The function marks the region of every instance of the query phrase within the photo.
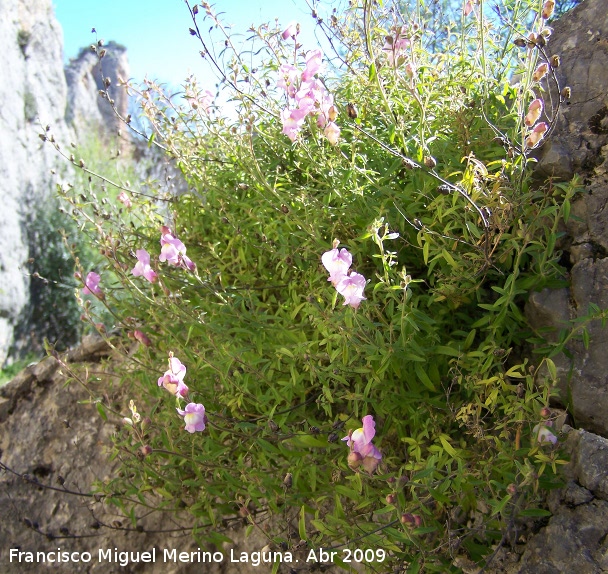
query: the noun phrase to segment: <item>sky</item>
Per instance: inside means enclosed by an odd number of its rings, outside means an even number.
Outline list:
[[[201,47],[199,41],[188,33],[192,23],[189,12],[184,0],[53,0],[55,14],[63,29],[64,39],[64,58],[66,62],[77,55],[81,48],[96,42],[96,35],[91,33],[92,28],[96,29],[97,37],[108,41],[113,40],[126,46],[132,78],[140,82],[145,77],[165,82],[173,86],[179,86],[191,72],[203,86],[207,79],[211,88],[216,80],[199,54]],[[314,33],[314,23],[305,0],[217,0],[211,3],[215,8],[216,13],[223,12],[222,21],[232,25],[233,32],[245,33],[250,26],[278,19],[281,27],[295,20],[302,24],[302,33],[299,40],[314,48],[316,44]],[[207,31],[211,24],[202,23],[202,9],[199,13],[199,26],[202,32]],[[332,4],[326,0],[324,4]]]

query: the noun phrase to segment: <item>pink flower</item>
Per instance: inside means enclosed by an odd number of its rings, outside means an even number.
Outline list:
[[[545,62],[539,65],[534,72],[532,77],[533,81],[539,81],[547,74],[549,69],[548,64]]]
[[[558,439],[549,429],[553,424],[552,420],[546,422],[537,424],[533,429],[533,433],[536,437],[537,442],[541,444],[541,445],[549,443],[553,445],[557,444]]]
[[[344,275],[336,286],[336,290],[345,297],[345,301],[342,305],[349,305],[356,310],[359,306],[361,301],[367,299],[362,295],[366,284],[366,280],[364,276],[355,272],[351,272],[348,276]]]
[[[302,81],[306,82],[313,78],[313,77],[322,67],[322,57],[323,55],[321,49],[317,49],[308,52],[306,56],[306,66],[302,74]]]
[[[201,404],[193,403],[189,403],[184,410],[176,409],[179,414],[184,417],[185,424],[185,430],[191,433],[198,431],[204,431],[208,420],[205,411],[205,407]]]
[[[157,280],[157,273],[151,268],[150,263],[150,256],[145,249],[138,249],[136,252],[138,262],[132,270],[132,274],[135,276],[142,276],[150,282],[153,283]]]
[[[389,63],[393,66],[397,66],[404,62],[405,52],[406,48],[409,47],[410,43],[409,39],[400,36],[396,39],[390,36],[388,36],[382,49],[386,53]]]
[[[300,71],[294,66],[290,64],[284,64],[280,66],[279,71],[280,76],[277,82],[277,87],[282,88],[287,92],[288,96],[292,98],[295,97],[297,80]]]
[[[467,1],[464,6],[463,11],[465,17],[469,16],[472,11],[474,6],[475,0],[467,0]]]
[[[208,90],[200,91],[196,91],[193,86],[188,86],[185,91],[184,97],[189,103],[193,110],[200,108],[207,113],[214,99],[214,96],[212,92]]]
[[[289,38],[293,38],[295,41],[295,37],[299,34],[300,29],[298,24],[293,20],[285,29],[282,33],[282,39],[286,40]]]
[[[128,208],[132,207],[132,202],[125,192],[126,191],[121,191],[119,195],[117,197],[118,201],[122,203]]]
[[[536,147],[542,138],[545,133],[548,129],[548,125],[543,122],[538,123],[528,135],[525,141],[525,146],[528,148],[532,148]]]
[[[192,271],[197,267],[185,254],[186,252],[186,246],[176,237],[172,233],[170,229],[166,226],[162,226],[161,231],[161,253],[158,260],[162,262],[166,261],[173,266],[182,266]]]
[[[345,277],[352,263],[352,256],[345,247],[340,250],[335,248],[324,253],[321,258],[322,264],[330,274],[329,280],[335,286]]]
[[[543,101],[540,97],[531,102],[529,106],[528,111],[524,119],[525,125],[529,127],[533,126],[539,118],[542,113],[543,109]]]
[[[183,398],[187,395],[189,390],[183,381],[186,373],[186,367],[182,364],[180,360],[176,358],[170,352],[169,361],[169,370],[166,371],[163,376],[158,379],[158,386],[162,386],[174,395]]]
[[[376,469],[382,457],[380,451],[371,443],[375,435],[375,422],[372,415],[368,415],[362,418],[363,426],[342,439],[347,442],[347,446],[351,449],[351,455],[349,455],[349,466],[356,468],[361,464],[367,472],[371,473]]]
[[[330,144],[335,146],[338,143],[340,134],[340,128],[333,122],[329,122],[326,126],[324,132],[325,137],[326,137]]]
[[[296,140],[299,132],[309,112],[308,108],[298,108],[294,109],[286,109],[281,111],[281,118],[283,125],[282,133],[288,136],[292,142]]]
[[[86,278],[85,283],[85,287],[81,290],[83,295],[89,294],[97,296],[102,296],[103,294],[102,290],[100,289],[98,285],[100,281],[100,275],[94,272],[89,272]]]

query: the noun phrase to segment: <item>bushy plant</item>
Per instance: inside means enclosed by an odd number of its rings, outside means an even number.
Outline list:
[[[179,196],[127,188],[101,209],[92,194],[64,194],[106,258],[97,274],[81,267],[83,310],[92,324],[98,323],[91,302],[105,306],[124,333],[123,385],[134,402],[117,408],[97,397],[101,411],[115,410],[126,418],[114,441],[123,472],[99,488],[136,520],[138,504],[173,512],[185,509],[197,520],[194,535],[220,544],[223,519],[239,516],[264,532],[275,549],[292,550],[304,539],[310,548],[369,549],[360,558],[381,572],[401,563],[411,572],[456,571],[454,556],[465,552],[476,562],[509,539],[518,516],[545,516],[537,506],[543,490],[552,486],[560,459],[548,404],[556,376],[549,349],[532,359],[526,352],[532,336],[522,308],[530,291],[565,284],[556,246],[560,221],[567,218],[575,184],[530,185],[529,158],[550,132],[567,92],[560,92],[553,70],[560,63],[545,50],[553,1],[525,0],[505,3],[498,16],[486,2],[469,0],[436,30],[424,4],[352,2],[346,12],[314,17],[334,51],[331,57],[299,43],[297,25],[251,29],[251,49],[236,49],[228,31],[221,39],[223,50],[217,57],[201,29],[225,30],[209,4],[191,5],[192,33],[221,76],[219,98],[190,78],[182,93],[171,97],[153,82],[129,89],[137,94],[150,131],[145,136],[178,163],[190,191]]]

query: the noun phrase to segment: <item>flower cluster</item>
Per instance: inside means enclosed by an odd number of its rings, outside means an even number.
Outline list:
[[[376,446],[371,443],[375,435],[375,422],[372,415],[367,415],[362,418],[363,426],[341,439],[346,442],[351,451],[348,457],[348,463],[350,468],[354,470],[361,466],[370,474],[374,472],[382,459],[382,455]]]
[[[543,122],[536,123],[542,114],[544,105],[542,98],[537,98],[530,103],[527,114],[524,118],[525,125],[532,128],[532,130],[528,132],[525,142],[525,146],[530,149],[536,147],[539,143],[548,129],[547,123]]]
[[[288,136],[291,141],[295,141],[307,117],[315,117],[318,128],[324,128],[324,135],[332,145],[337,145],[340,134],[340,129],[334,122],[338,114],[333,98],[322,82],[314,76],[322,69],[322,51],[317,49],[308,52],[306,56],[306,65],[302,72],[295,66],[291,64],[284,64],[280,66],[279,71],[280,76],[277,83],[278,87],[284,89],[288,97],[296,106],[282,110],[281,117],[283,128],[282,133]],[[295,37],[298,28],[291,24],[283,34],[284,38]]]
[[[385,37],[385,43],[382,49],[386,56],[391,66],[397,67],[403,64],[406,59],[406,49],[410,47],[411,43],[405,32],[407,28],[399,26],[393,29],[393,35],[389,35]],[[406,71],[410,79],[413,75],[414,69],[411,63],[406,67]]]
[[[330,275],[328,279],[336,289],[345,299],[344,305],[349,305],[355,309],[359,307],[361,301],[367,299],[362,295],[366,284],[366,280],[364,276],[353,271],[348,274],[352,261],[352,255],[344,248],[338,250],[339,240],[334,240],[333,249],[323,254],[321,258],[322,263]]]
[[[169,369],[158,380],[158,386],[162,386],[179,399],[185,399],[189,393],[189,389],[184,382],[184,378],[186,374],[186,368],[184,364],[170,352],[168,361],[169,363]],[[185,424],[185,430],[191,433],[204,430],[207,423],[207,417],[205,411],[205,407],[201,404],[191,402],[186,405],[185,409],[176,408],[179,415],[184,417]]]
[[[186,368],[179,359],[173,356],[173,353],[169,353],[169,370],[166,371],[163,376],[158,379],[158,386],[162,386],[172,394],[181,398],[185,398],[189,391],[189,389],[183,381],[186,373]]]

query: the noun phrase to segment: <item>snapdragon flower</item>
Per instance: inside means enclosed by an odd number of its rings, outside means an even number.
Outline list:
[[[545,133],[548,129],[548,125],[544,122],[543,122],[537,124],[528,134],[525,141],[525,146],[528,148],[533,148],[537,146],[543,137]]]
[[[362,295],[366,284],[366,280],[364,276],[356,272],[352,272],[347,276],[343,276],[336,286],[336,290],[345,298],[343,305],[349,305],[356,310],[359,306],[361,301],[367,299]]]
[[[293,20],[283,31],[281,36],[283,40],[287,40],[287,39],[291,38],[295,40],[295,37],[299,34],[300,30],[300,25]]]
[[[189,389],[183,381],[186,373],[186,367],[182,364],[180,360],[175,357],[170,352],[169,361],[169,370],[166,371],[163,376],[158,378],[158,386],[162,386],[172,394],[178,397],[185,398],[189,391]]]
[[[290,64],[282,64],[279,69],[280,76],[276,86],[285,90],[290,98],[294,98],[296,94],[299,71],[296,67]]]
[[[138,262],[132,270],[132,274],[137,277],[138,276],[142,276],[150,282],[153,283],[157,280],[157,273],[151,268],[150,263],[150,256],[148,252],[144,249],[138,249],[136,252]]]
[[[550,427],[554,426],[552,421],[545,421],[545,422],[537,424],[532,431],[534,436],[536,437],[536,441],[541,445],[549,443],[553,445],[557,444],[558,440],[557,436],[551,432]]]
[[[539,81],[548,73],[549,69],[548,63],[544,62],[543,62],[536,68],[534,72],[532,77],[533,81]]]
[[[173,235],[170,229],[166,226],[161,226],[161,252],[159,259],[161,262],[165,261],[174,266],[182,266],[193,272],[196,266],[186,255],[186,247],[178,238]]]
[[[176,409],[180,416],[184,416],[185,426],[185,430],[191,433],[198,431],[204,431],[208,420],[205,411],[205,407],[201,404],[193,403],[189,403],[184,410],[178,408]]]
[[[125,192],[126,191],[121,191],[117,197],[118,201],[122,203],[128,208],[132,207],[132,202]]]
[[[103,293],[99,286],[100,279],[100,275],[94,272],[89,272],[85,280],[85,287],[81,291],[83,295],[89,294],[102,297]]]
[[[386,56],[391,66],[400,66],[405,60],[405,54],[406,50],[410,45],[410,40],[402,36],[400,30],[397,38],[388,35],[385,39],[385,43],[382,49]]]
[[[308,52],[306,56],[306,65],[304,70],[302,74],[302,81],[306,82],[313,78],[315,74],[322,70],[322,58],[323,54],[320,49],[316,49]]]
[[[533,126],[541,116],[543,109],[543,101],[541,98],[537,98],[531,102],[529,106],[528,111],[524,119],[525,125],[529,127]]]
[[[370,473],[374,472],[382,459],[382,455],[372,441],[375,435],[375,422],[372,415],[365,415],[362,420],[363,426],[350,433],[341,440],[346,442],[351,451],[349,458],[349,466],[354,469],[363,466],[364,470]]]
[[[321,258],[322,263],[326,269],[331,274],[327,281],[331,281],[334,287],[338,284],[347,273],[352,263],[352,254],[345,248],[338,250],[336,246],[335,248],[324,253]]]

